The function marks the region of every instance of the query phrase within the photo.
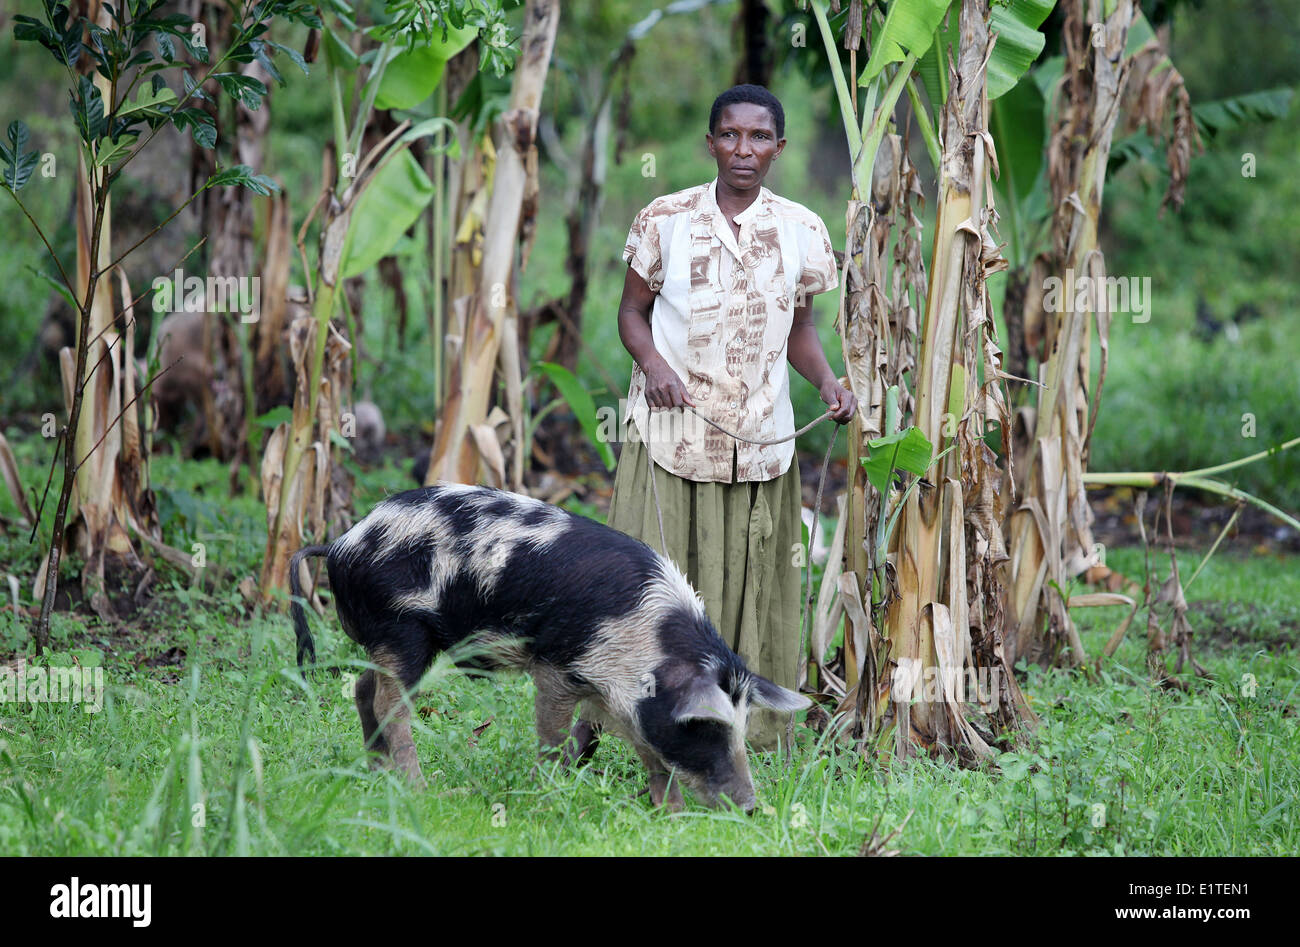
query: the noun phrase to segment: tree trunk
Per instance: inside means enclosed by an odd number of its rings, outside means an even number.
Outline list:
[[[293,249],[288,193],[282,190],[266,198],[267,213],[266,240],[260,273],[262,296],[259,320],[251,326],[250,346],[253,362],[254,407],[248,414],[259,417],[274,407],[292,403],[290,368],[285,359],[285,333],[289,310],[288,298]]]
[[[350,344],[334,327],[331,321],[342,286],[339,276],[342,252],[354,202],[347,197],[341,202],[331,200],[321,230],[316,293],[310,314],[299,317],[290,327],[291,351],[295,374],[295,392],[291,422],[281,423],[268,438],[261,465],[261,476],[268,517],[268,543],[259,584],[264,603],[288,588],[289,558],[302,545],[304,523],[317,541],[324,541],[339,516],[345,514],[350,484],[339,481],[332,459],[331,434],[338,431],[341,407],[350,388]]]
[[[772,15],[765,0],[742,0],[740,9],[736,16],[736,28],[740,35],[741,56],[735,73],[734,84],[754,84],[767,87],[770,83],[774,62],[774,56],[769,34],[772,23]]]

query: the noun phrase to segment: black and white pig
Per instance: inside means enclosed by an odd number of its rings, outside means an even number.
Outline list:
[[[531,498],[481,487],[442,484],[392,495],[332,544],[304,548],[292,557],[290,572],[299,666],[316,655],[301,601],[300,564],[305,557],[324,556],[342,627],[382,671],[368,670],[357,680],[355,697],[367,746],[418,785],[424,785],[402,692],[415,686],[438,652],[469,643],[476,648],[472,666],[526,671],[536,683],[536,724],[543,759],[581,760],[593,747],[590,729],[570,734],[577,702],[589,701],[613,721],[612,729],[631,743],[649,771],[653,803],[680,807],[682,782],[712,807],[724,796],[748,812],[756,803],[744,742],[748,711],[753,704],[787,712],[810,707],[810,701],[750,671],[714,630],[696,593],[672,561],[623,533]]]

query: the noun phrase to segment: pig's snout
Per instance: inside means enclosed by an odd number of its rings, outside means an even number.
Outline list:
[[[757,806],[756,798],[752,792],[747,796],[736,796],[729,793],[723,793],[713,799],[710,807],[717,808],[725,808],[728,800],[747,815],[752,815]]]
[[[728,802],[748,814],[752,814],[757,805],[756,795],[751,781],[747,779],[742,783],[735,783],[729,786],[724,786],[709,794],[707,798],[708,805],[713,808],[726,808]]]

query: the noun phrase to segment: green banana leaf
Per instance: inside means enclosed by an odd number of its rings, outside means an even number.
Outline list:
[[[994,5],[991,12],[990,30],[998,35],[987,69],[989,98],[994,101],[1009,92],[1019,81],[1041,53],[1046,40],[1039,28],[1055,5],[1055,0],[1011,0],[1005,5]],[[933,108],[943,102],[947,92],[946,57],[950,50],[955,53],[959,42],[958,19],[960,4],[954,3],[945,28],[941,25],[936,33],[935,41],[918,62],[917,70]]]
[[[995,100],[1009,92],[1019,81],[1042,51],[1046,39],[1038,29],[1055,5],[1055,0],[1011,0],[1006,5],[996,4],[992,7],[990,29],[998,35],[987,69],[989,99]]]
[[[904,430],[872,440],[867,444],[868,456],[859,459],[869,480],[880,493],[887,494],[890,480],[895,470],[903,470],[920,476],[926,472],[933,460],[933,447],[918,427],[910,426]]]
[[[990,131],[993,136],[1000,170],[999,184],[1003,191],[1018,201],[1024,201],[1031,191],[1043,165],[1046,132],[1044,96],[1034,81],[1018,82],[1006,95],[990,104]]]
[[[459,30],[448,28],[447,39],[443,41],[441,33],[436,32],[430,43],[398,54],[386,67],[376,98],[376,107],[380,109],[412,109],[427,99],[435,90],[441,80],[447,61],[468,46],[477,35],[477,27],[466,26]]]
[[[934,40],[936,30],[951,0],[892,0],[888,7],[883,25],[874,35],[871,54],[859,80],[860,85],[869,85],[889,63],[903,61],[909,53],[922,56]]]
[[[349,278],[365,272],[391,251],[405,232],[415,222],[434,195],[434,186],[419,164],[405,149],[379,170],[366,186],[355,207],[343,250],[341,268],[343,278]]]
[[[573,373],[563,366],[555,363],[539,362],[538,367],[554,385],[569,406],[590,441],[596,449],[608,470],[614,470],[615,460],[609,444],[601,440],[598,436],[599,425],[595,403],[591,395],[581,384]]]
[[[1281,87],[1193,105],[1192,110],[1193,117],[1200,131],[1208,137],[1212,138],[1223,132],[1250,124],[1267,122],[1285,118],[1289,113],[1295,90],[1289,87]]]

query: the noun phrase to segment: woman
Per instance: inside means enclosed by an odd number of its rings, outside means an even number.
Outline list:
[[[703,598],[707,613],[726,642],[757,672],[795,690],[800,645],[801,509],[800,485],[793,440],[760,447],[722,433],[700,417],[751,440],[772,440],[794,434],[787,362],[816,387],[838,423],[846,423],[857,409],[854,395],[839,383],[821,347],[811,315],[811,296],[837,287],[836,267],[826,227],[817,214],[762,187],[763,179],[785,146],[783,108],[763,86],[741,85],[725,91],[712,105],[706,142],[718,169],[716,181],[658,198],[639,213],[630,231],[623,258],[629,263],[619,313],[620,338],[635,360],[629,396],[630,420],[616,475],[609,524],[661,550],[658,518],[645,451],[653,458],[667,551]],[[748,727],[754,747],[771,750],[785,734],[787,721],[766,711]]]

